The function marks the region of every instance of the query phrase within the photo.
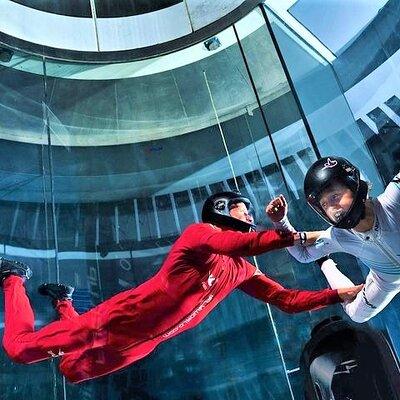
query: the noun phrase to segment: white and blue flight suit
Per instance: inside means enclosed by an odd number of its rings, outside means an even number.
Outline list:
[[[309,246],[296,245],[287,249],[299,262],[306,263],[317,260],[332,253],[341,252],[350,254],[360,259],[370,270],[366,278],[365,287],[352,302],[343,303],[343,307],[346,313],[356,322],[365,322],[383,310],[400,290],[400,172],[388,185],[385,191],[376,198],[371,199],[375,216],[373,227],[368,232],[358,232],[353,229],[343,229],[335,227],[330,227],[322,233],[315,243]],[[346,287],[354,285],[352,281],[339,270],[333,260],[329,259],[322,263],[321,269],[332,289]],[[285,216],[281,221],[274,224],[278,228],[290,231],[296,231]]]

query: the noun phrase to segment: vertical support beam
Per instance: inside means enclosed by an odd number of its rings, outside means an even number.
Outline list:
[[[154,216],[156,229],[157,238],[161,238],[160,226],[158,216],[157,208],[155,198],[155,196],[153,196],[151,197],[152,201],[152,204]]]
[[[360,118],[377,136],[379,133],[378,127],[376,125],[374,121],[372,121],[372,119],[366,115],[362,115]]]
[[[267,176],[262,169],[257,170],[259,171],[262,177],[263,181],[266,185],[271,198],[273,198],[277,197],[277,195],[276,191],[269,181]]]
[[[80,211],[80,203],[77,203],[76,223],[76,226],[74,242],[75,247],[78,247],[79,243],[79,229]]]
[[[199,218],[195,204],[195,202],[193,196],[193,195],[190,189],[187,191],[189,198],[192,210],[195,220],[196,224],[197,223],[199,222]]]
[[[14,235],[16,226],[18,218],[20,203],[18,202],[14,212],[14,214],[11,229],[10,236],[10,240]]]
[[[192,32],[194,32],[194,27],[190,12],[187,2],[187,0],[183,0],[188,17],[189,22],[191,27]]]
[[[169,194],[172,206],[172,209],[176,226],[179,233],[181,233],[181,228],[177,211],[177,209],[174,197],[172,193]]]
[[[243,174],[241,177],[244,183],[246,189],[250,197],[251,202],[253,203],[257,210],[258,209],[263,209],[263,206],[260,207],[260,205],[255,195],[254,196],[254,192],[245,175]]]
[[[241,53],[244,64],[257,102],[267,135],[269,137],[271,145],[275,158],[278,168],[282,177],[282,179],[288,193],[290,193],[289,189],[279,157],[274,141],[273,141],[271,132],[261,103],[251,71],[246,58],[244,50],[237,31],[235,25],[232,25],[235,34],[239,49]]]
[[[270,304],[266,303],[265,306],[267,310],[269,317],[276,342],[278,349],[280,357],[285,373],[286,382],[291,396],[291,400],[295,400],[295,399],[291,383],[289,378],[288,369],[285,361],[281,344],[278,332],[275,321],[273,317],[271,306]],[[256,256],[253,256],[253,260],[255,267],[256,265],[257,270],[259,270],[258,260],[257,260]]]
[[[299,167],[301,171],[305,176],[308,170],[308,169],[304,162],[301,158],[297,153],[294,153],[293,155],[296,163]]]
[[[98,31],[97,18],[97,14],[96,9],[95,0],[89,0],[90,2],[91,11],[92,15],[93,25],[96,41],[97,51],[101,51],[100,47]]]
[[[138,241],[141,241],[141,236],[139,220],[138,204],[137,199],[134,199],[134,212],[136,228],[137,238]]]
[[[314,152],[317,158],[321,158],[321,155],[307,118],[304,111],[295,87],[290,75],[288,68],[279,46],[266,12],[264,5],[260,3],[259,7],[263,16],[270,36],[283,70],[296,103],[310,141]]]
[[[119,212],[118,205],[115,205],[114,210],[115,228],[115,239],[117,244],[121,243],[120,242],[119,227]]]
[[[99,225],[99,211],[97,206],[96,211],[96,218],[95,235],[95,248],[97,249],[99,245],[99,230],[100,232]]]
[[[59,204],[58,203],[55,207],[56,211],[56,215],[57,227],[58,225],[58,224],[60,212],[61,205]]]
[[[43,118],[44,122],[47,136],[47,144],[49,168],[50,182],[51,201],[51,205],[53,224],[53,229],[55,253],[56,279],[57,284],[60,280],[59,254],[58,237],[58,231],[55,204],[54,176],[53,173],[53,159],[52,150],[50,123],[48,101],[47,73],[46,66],[46,58],[44,57],[42,58],[43,66],[43,102],[42,100]],[[65,378],[62,380],[63,390],[63,396],[64,400],[66,400]],[[56,373],[53,368],[54,392],[56,394]]]
[[[290,175],[287,169],[288,168],[283,165],[282,166],[283,170],[284,170],[287,177],[287,181],[290,188],[292,192],[296,198],[297,199],[299,199],[300,198],[297,190],[296,185],[294,181]]]
[[[229,191],[231,191],[231,189],[228,184],[226,180],[223,180],[222,182],[224,189],[224,190]]]
[[[57,284],[60,279],[59,263],[58,252],[59,254],[58,239],[58,233],[56,213],[55,196],[54,186],[53,163],[53,156],[51,146],[52,146],[51,137],[51,132],[49,118],[48,96],[47,77],[46,63],[46,59],[47,58],[43,57],[43,91],[44,91],[42,104],[43,108],[43,116],[46,130],[47,138],[47,153],[49,165],[50,190],[51,194],[51,205],[53,225],[53,230],[55,253],[56,277]]]
[[[38,224],[40,213],[40,204],[37,204],[35,214],[34,222],[33,226],[33,230],[32,235],[33,239],[36,239]]]

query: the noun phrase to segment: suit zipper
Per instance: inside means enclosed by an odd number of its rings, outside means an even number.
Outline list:
[[[382,251],[393,263],[395,265],[398,267],[400,267],[400,261],[397,257],[392,251],[389,247],[382,243],[380,240],[373,238],[372,242],[374,242]]]

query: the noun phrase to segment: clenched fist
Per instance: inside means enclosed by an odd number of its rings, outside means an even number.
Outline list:
[[[266,213],[272,222],[278,222],[282,220],[287,214],[288,206],[285,198],[282,194],[280,195],[269,202],[265,209]]]

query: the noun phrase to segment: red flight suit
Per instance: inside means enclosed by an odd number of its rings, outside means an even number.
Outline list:
[[[287,312],[298,312],[317,308],[341,301],[336,290],[306,291],[287,289],[264,275],[243,258],[292,245],[294,234],[275,231],[252,232],[246,233],[222,229],[210,224],[192,224],[182,234],[174,244],[158,273],[140,286],[121,292],[81,315],[75,312],[70,301],[61,301],[56,304],[62,318],[36,331],[34,329],[34,315],[25,291],[22,278],[10,275],[3,282],[5,297],[5,322],[3,346],[7,354],[16,362],[31,363],[55,356],[62,356],[59,368],[69,381],[76,383],[104,375],[120,369],[146,356],[160,343],[195,326],[203,320],[215,306],[237,287],[252,296],[274,305]]]

